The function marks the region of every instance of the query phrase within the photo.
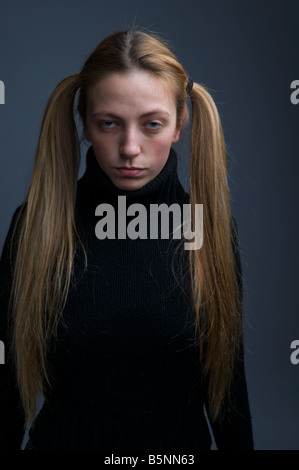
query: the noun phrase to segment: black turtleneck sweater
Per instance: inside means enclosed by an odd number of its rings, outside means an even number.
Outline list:
[[[118,190],[97,164],[92,148],[87,153],[86,172],[78,182],[76,210],[76,221],[79,234],[87,254],[87,268],[84,263],[84,255],[79,243],[74,260],[73,278],[57,339],[50,349],[49,360],[52,379],[52,390],[37,417],[34,426],[30,431],[30,439],[37,450],[139,450],[193,450],[210,449],[211,437],[204,411],[206,387],[202,379],[193,310],[191,306],[191,295],[188,268],[188,251],[178,248],[180,240],[168,239],[97,239],[94,229],[100,218],[94,214],[98,204],[107,203],[114,207],[117,221],[118,195],[126,196],[126,204],[139,203],[149,209],[150,204],[188,204],[188,197],[178,180],[176,153],[171,150],[167,163],[157,177],[140,189],[132,191]],[[243,359],[241,360],[233,384],[234,411],[228,411],[221,426],[218,422],[212,425],[218,449],[252,449],[253,443]],[[20,447],[22,416],[17,414],[19,397],[12,380],[6,395],[8,364],[0,365],[1,383],[1,412],[0,435],[4,448],[16,448]],[[1,280],[5,277],[6,242],[1,261]],[[5,316],[5,292],[1,293],[1,317]]]

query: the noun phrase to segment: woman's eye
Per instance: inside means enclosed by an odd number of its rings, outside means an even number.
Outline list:
[[[153,122],[155,121],[148,123],[147,126],[151,129],[156,130],[154,129],[159,129],[161,126],[162,125],[158,122]]]
[[[100,127],[102,127],[104,129],[111,129],[115,127],[115,122],[111,121],[102,121],[104,122],[100,122]]]

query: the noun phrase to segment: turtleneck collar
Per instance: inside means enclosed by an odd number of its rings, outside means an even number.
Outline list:
[[[83,196],[85,201],[92,205],[98,204],[102,202],[113,202],[119,196],[126,196],[128,201],[132,202],[138,200],[145,202],[164,202],[168,203],[177,202],[184,197],[185,193],[179,181],[177,173],[177,153],[171,148],[168,159],[160,173],[152,180],[139,189],[135,190],[123,190],[116,187],[97,162],[92,146],[87,150],[86,161],[86,170],[83,176],[78,183],[78,190],[79,196]]]

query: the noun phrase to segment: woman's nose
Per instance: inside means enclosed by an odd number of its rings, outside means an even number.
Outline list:
[[[124,131],[122,137],[120,145],[120,155],[126,158],[132,158],[136,156],[140,153],[140,144],[139,140],[138,133],[136,130],[132,129],[127,129],[129,130]]]

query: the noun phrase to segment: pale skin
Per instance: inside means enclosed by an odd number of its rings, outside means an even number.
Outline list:
[[[171,90],[167,89],[160,79],[147,71],[134,70],[126,73],[113,73],[101,79],[88,90],[87,105],[87,111],[85,123],[85,136],[92,144],[97,161],[100,166],[117,188],[125,190],[137,190],[147,184],[159,174],[167,161],[171,145],[179,140],[181,128],[177,124],[175,99]]]

